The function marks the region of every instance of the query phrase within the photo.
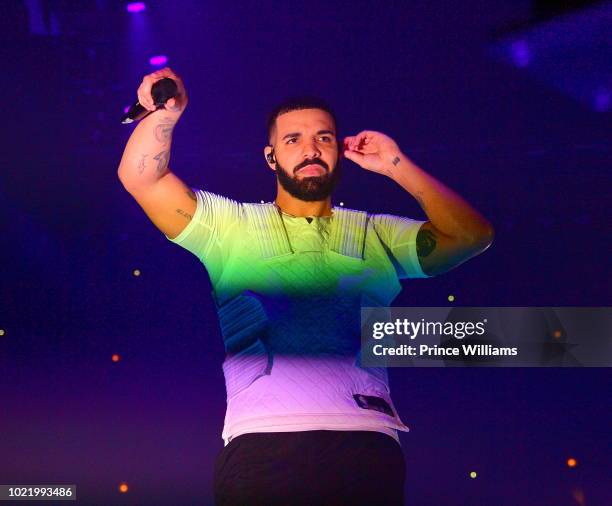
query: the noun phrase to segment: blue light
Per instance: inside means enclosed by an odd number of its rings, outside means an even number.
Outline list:
[[[511,48],[511,53],[512,59],[517,67],[525,67],[530,64],[531,58],[531,52],[528,43],[524,40],[520,40],[512,43]]]

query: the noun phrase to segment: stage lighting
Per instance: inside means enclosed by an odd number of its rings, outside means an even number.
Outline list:
[[[154,56],[149,59],[149,63],[153,66],[161,66],[166,64],[168,60],[168,58],[164,55],[158,55]]]
[[[127,4],[126,9],[128,12],[133,13],[137,13],[146,10],[146,6],[144,2],[131,2]]]

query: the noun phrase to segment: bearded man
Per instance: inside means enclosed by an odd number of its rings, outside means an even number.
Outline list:
[[[274,203],[244,203],[197,188],[190,188],[168,168],[172,131],[189,101],[182,80],[168,67],[145,77],[138,91],[139,102],[152,112],[138,124],[127,144],[118,171],[121,182],[167,239],[195,254],[209,273],[226,351],[223,367],[227,393],[227,408],[222,436],[225,445],[216,458],[214,489],[216,505],[324,504],[329,505],[400,505],[404,504],[405,461],[397,431],[409,430],[394,408],[385,367],[367,368],[360,366],[360,307],[389,306],[401,290],[400,279],[429,277],[442,274],[484,251],[493,241],[493,226],[456,193],[414,164],[391,138],[379,132],[365,131],[339,140],[335,115],[328,105],[317,99],[298,99],[281,103],[270,115],[264,156],[268,167],[276,173],[277,193]],[[340,175],[342,157],[394,181],[419,202],[428,219],[422,220],[332,206],[331,197]],[[175,80],[180,93],[157,111],[151,96],[151,85],[166,76]]]

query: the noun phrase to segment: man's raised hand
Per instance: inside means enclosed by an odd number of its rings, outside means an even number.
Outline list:
[[[395,141],[386,135],[380,132],[365,130],[354,136],[349,136],[344,138],[344,156],[365,169],[385,175],[391,176],[391,170],[398,162],[401,152]]]
[[[186,107],[188,102],[188,96],[182,79],[168,67],[162,69],[145,76],[137,91],[138,101],[144,108],[150,111],[155,111],[156,109],[151,93],[151,89],[154,83],[164,78],[169,78],[175,81],[178,91],[177,96],[168,100],[165,105],[165,110],[175,113],[182,114]]]

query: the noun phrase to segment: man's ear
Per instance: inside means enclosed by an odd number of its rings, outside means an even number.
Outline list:
[[[274,153],[274,149],[273,146],[269,145],[264,148],[264,155],[269,167],[273,170],[276,170],[276,161]]]

